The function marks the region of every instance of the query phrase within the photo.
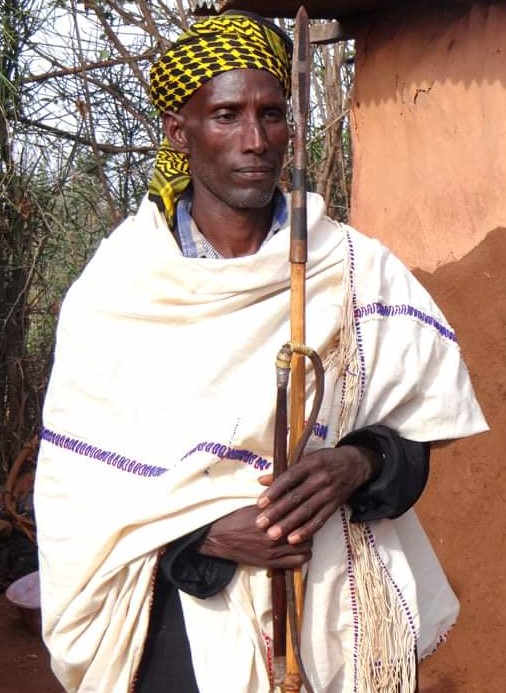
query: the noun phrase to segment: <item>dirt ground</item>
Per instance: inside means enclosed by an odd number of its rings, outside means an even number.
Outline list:
[[[40,638],[30,632],[21,618],[17,609],[9,603],[4,594],[0,596],[0,671],[2,672],[0,680],[0,693],[65,693],[50,670],[48,653]],[[448,646],[443,646],[435,656],[422,665],[421,676],[421,693],[460,693],[461,689],[453,671],[445,672],[444,650]]]
[[[0,680],[0,693],[63,693],[63,690],[53,675],[50,669],[48,654],[40,638],[30,632],[21,618],[17,608],[10,604],[4,595],[0,595],[0,671],[2,672]],[[449,683],[439,671],[425,673],[425,665],[422,674],[422,688],[421,693],[456,693],[460,690]]]
[[[0,693],[62,693],[63,690],[53,676],[50,670],[47,652],[40,638],[30,632],[23,622],[17,609],[7,599],[3,593],[0,597],[0,672]]]

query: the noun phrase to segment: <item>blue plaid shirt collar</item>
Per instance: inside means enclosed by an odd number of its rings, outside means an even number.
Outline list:
[[[224,257],[217,251],[200,231],[191,216],[192,192],[188,189],[178,202],[176,210],[177,235],[179,239],[182,254],[189,258],[207,258],[220,259]],[[285,196],[276,188],[274,199],[274,209],[271,227],[262,244],[263,245],[281,228],[288,222],[288,211]]]

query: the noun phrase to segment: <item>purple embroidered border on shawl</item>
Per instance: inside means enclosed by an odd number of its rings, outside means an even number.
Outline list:
[[[360,400],[362,399],[366,385],[366,378],[365,355],[363,337],[359,320],[371,315],[376,315],[387,318],[402,316],[413,318],[436,329],[444,338],[457,343],[456,334],[448,327],[434,317],[409,304],[388,305],[378,301],[359,307],[357,303],[355,276],[356,267],[355,262],[355,252],[350,233],[346,232],[346,236],[349,255],[349,263],[350,283],[352,294],[352,302],[354,317],[354,322],[361,369]],[[344,377],[343,396],[345,391],[347,374],[345,372]]]
[[[354,321],[360,365],[360,401],[362,400],[365,390],[366,383],[365,382],[366,374],[365,357],[362,332],[357,317],[357,302],[355,282],[355,256],[353,244],[349,232],[346,234],[349,256],[349,261],[350,283],[352,295],[352,302],[354,317]],[[346,390],[346,380],[347,374],[345,373],[344,377],[343,392],[343,397]]]
[[[81,440],[57,433],[46,428],[41,428],[41,439],[57,447],[68,450],[76,454],[93,459],[106,464],[124,472],[144,477],[158,477],[169,470],[166,468],[142,463],[117,453],[99,448]]]
[[[435,328],[442,336],[454,342],[458,342],[454,332],[432,316],[408,304],[403,304],[389,305],[379,302],[375,302],[359,308],[354,307],[354,316],[356,321],[371,315],[378,315],[382,317],[408,316],[416,319],[425,324]]]

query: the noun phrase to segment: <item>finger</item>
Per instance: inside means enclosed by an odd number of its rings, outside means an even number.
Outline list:
[[[295,551],[293,545],[286,544],[282,551],[274,551],[269,563],[271,568],[280,569],[287,569],[299,567],[311,559],[312,553],[312,540],[299,543]]]
[[[310,553],[312,549],[313,540],[310,538],[302,541],[295,547],[285,541],[273,542],[270,543],[270,551],[272,558],[279,559],[289,556],[305,553]]]
[[[308,476],[308,470],[302,461],[292,466],[271,483],[268,489],[261,494],[256,504],[262,509],[265,508],[296,486],[300,485]]]
[[[267,475],[263,475],[258,478],[259,483],[264,486],[269,486],[272,484],[273,480],[273,474],[269,474]]]
[[[266,533],[271,540],[278,540],[294,532],[296,532],[310,520],[314,516],[314,512],[308,503],[302,503],[297,509],[297,510],[289,514],[273,524],[266,530]]]
[[[275,570],[292,570],[301,567],[311,559],[311,552],[308,553],[298,554],[287,556],[277,560],[273,560],[271,564],[267,568]]]
[[[318,489],[311,483],[307,483],[298,486],[284,494],[284,495],[267,506],[257,517],[255,521],[257,527],[263,530],[267,530],[270,526],[286,517],[318,493]]]
[[[289,533],[287,537],[287,542],[291,545],[297,545],[308,540],[308,539],[313,537],[324,525],[331,515],[336,511],[329,508],[324,509],[314,516],[306,523],[292,532]]]
[[[326,470],[324,470],[307,476],[298,484],[293,487],[282,496],[274,500],[264,507],[256,520],[256,526],[264,530],[283,519],[303,505],[310,502],[313,514],[319,511],[319,507],[334,500],[342,503],[347,497],[339,493],[333,480]],[[301,521],[305,519],[301,515]]]
[[[336,511],[339,506],[335,499],[329,499],[326,493],[322,493],[318,496],[314,496],[304,502],[297,508],[281,519],[272,524],[266,531],[267,535],[273,540],[277,540],[283,537],[291,537],[289,544],[297,543],[313,536],[321,527],[330,516]]]

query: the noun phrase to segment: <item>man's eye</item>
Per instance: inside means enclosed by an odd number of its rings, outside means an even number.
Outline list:
[[[228,111],[219,111],[214,114],[215,119],[223,122],[227,122],[232,121],[236,118],[236,114],[234,112]]]
[[[271,109],[273,110],[266,111],[264,114],[264,118],[268,119],[270,121],[275,121],[277,122],[282,120],[285,119],[285,113],[277,109]]]

